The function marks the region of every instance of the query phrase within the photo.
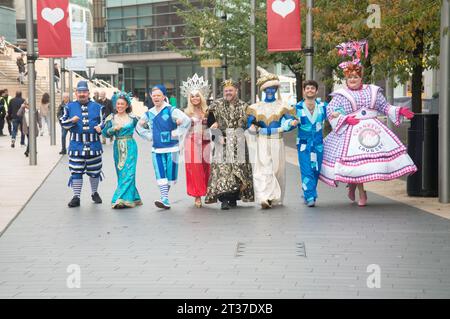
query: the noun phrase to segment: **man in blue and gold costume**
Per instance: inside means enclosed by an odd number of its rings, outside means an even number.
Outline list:
[[[256,146],[255,163],[253,169],[253,181],[255,193],[255,200],[264,209],[270,208],[274,205],[281,205],[283,201],[285,188],[285,150],[283,138],[283,133],[294,129],[298,123],[295,117],[295,109],[282,101],[279,92],[280,82],[278,76],[271,74],[265,74],[258,80],[257,85],[261,91],[265,92],[265,99],[248,107],[247,112],[248,117],[247,122],[250,133],[257,134],[256,141]]]

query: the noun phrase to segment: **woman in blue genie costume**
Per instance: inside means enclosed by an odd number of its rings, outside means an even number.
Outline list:
[[[112,102],[118,113],[109,115],[105,120],[104,127],[102,131],[103,136],[108,137],[115,137],[114,146],[113,145],[115,166],[118,180],[118,185],[112,199],[112,208],[131,208],[142,204],[140,196],[136,187],[136,169],[138,153],[137,144],[133,137],[134,130],[138,122],[139,118],[131,113],[131,98],[129,94],[118,92],[112,98]]]

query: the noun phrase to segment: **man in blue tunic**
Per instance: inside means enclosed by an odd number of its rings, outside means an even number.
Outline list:
[[[302,184],[302,188],[304,195],[304,202],[309,207],[314,207],[317,197],[317,185],[321,168],[323,156],[323,128],[326,117],[326,106],[328,105],[317,98],[318,88],[318,83],[312,80],[308,80],[303,83],[303,93],[304,99],[296,105],[296,115],[299,120],[298,127],[298,136],[297,140],[298,158],[301,172]]]
[[[190,127],[191,125],[191,119],[182,111],[170,105],[167,101],[167,90],[164,85],[157,85],[152,88],[152,99],[154,106],[149,111],[144,114],[136,127],[138,134],[153,143],[152,148],[152,160],[158,185],[162,197],[154,202],[158,208],[166,209],[170,209],[169,193],[170,187],[177,182],[178,174],[179,148],[179,142]]]
[[[70,142],[68,151],[69,157],[69,169],[71,173],[68,185],[72,187],[74,196],[67,206],[72,207],[76,207],[80,206],[80,198],[83,181],[83,175],[88,174],[90,181],[92,194],[91,195],[93,201],[98,204],[103,203],[97,191],[102,172],[102,146],[100,136],[101,132],[102,114],[101,110],[102,106],[89,98],[89,89],[86,81],[80,81],[77,86],[77,100],[69,103],[65,106],[63,115],[60,119],[62,127],[70,131]]]

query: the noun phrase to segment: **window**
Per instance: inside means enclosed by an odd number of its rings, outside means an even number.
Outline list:
[[[122,9],[120,8],[108,8],[107,11],[107,15],[108,19],[121,18],[122,18]]]

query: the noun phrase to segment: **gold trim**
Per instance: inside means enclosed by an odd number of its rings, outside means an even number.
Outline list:
[[[115,142],[117,142],[118,154],[118,163],[117,168],[118,166],[118,170],[122,170],[124,168],[128,154],[128,150],[127,139],[119,139]]]
[[[112,208],[114,209],[120,204],[122,204],[126,207],[130,208],[134,208],[134,207],[143,205],[142,201],[141,200],[133,201],[127,201],[120,199],[118,199],[113,205],[112,203]]]
[[[122,140],[131,139],[134,137],[131,135],[129,136],[116,136],[117,141],[118,140]]]
[[[259,134],[258,137],[269,139],[282,139],[283,137],[283,133],[281,132],[277,132],[277,133],[269,135],[265,135]]]
[[[286,114],[292,115],[295,119],[297,119],[296,112],[295,108],[289,106],[284,103],[283,104],[279,103],[279,105],[281,108],[278,112],[274,114],[267,118],[264,114],[259,113],[257,109],[258,107],[263,105],[267,103],[264,102],[259,102],[249,106],[246,111],[247,115],[251,115],[255,117],[257,122],[261,121],[265,123],[267,126],[271,124],[270,123],[274,121],[278,121]]]

